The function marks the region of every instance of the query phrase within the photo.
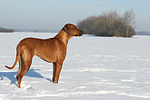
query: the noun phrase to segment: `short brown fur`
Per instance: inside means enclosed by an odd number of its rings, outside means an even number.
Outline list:
[[[63,62],[66,56],[67,45],[70,38],[71,38],[74,36],[81,36],[83,33],[83,31],[79,30],[75,25],[71,24],[66,24],[54,38],[43,39],[33,38],[26,38],[20,41],[18,45],[17,46],[17,50],[16,59],[14,64],[12,67],[4,66],[9,69],[13,69],[16,65],[19,60],[19,68],[18,73],[16,76],[18,82],[17,86],[20,88],[21,81],[23,77],[27,72],[29,69],[31,65],[33,56],[36,55],[45,61],[51,63],[53,63],[53,77],[52,81],[55,83],[58,83],[59,77],[62,67]]]

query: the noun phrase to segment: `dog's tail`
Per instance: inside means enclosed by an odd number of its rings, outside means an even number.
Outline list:
[[[16,65],[18,61],[19,57],[19,53],[17,53],[15,61],[13,66],[12,67],[4,66],[9,69],[13,69]]]

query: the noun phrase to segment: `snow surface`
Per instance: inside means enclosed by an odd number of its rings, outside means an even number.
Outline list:
[[[23,79],[21,85],[21,89],[17,88],[15,75],[17,74],[18,68],[18,63],[13,70],[6,69],[4,66],[6,65],[10,66],[14,63],[16,52],[16,46],[20,40],[26,37],[30,37],[47,38],[52,37],[56,35],[56,33],[4,33],[0,35],[0,100],[25,100],[29,99],[36,100],[89,100],[149,100],[150,98],[150,36],[136,36],[133,38],[127,38],[105,37],[97,37],[85,35],[81,37],[75,37],[70,40],[68,46],[67,56],[64,62],[59,82],[58,84],[55,84],[51,81],[52,77],[52,64],[44,61],[35,56],[32,64],[30,69]]]

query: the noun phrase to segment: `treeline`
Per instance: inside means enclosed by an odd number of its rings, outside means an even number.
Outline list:
[[[14,32],[14,30],[12,29],[7,29],[0,27],[0,32]]]
[[[135,31],[135,15],[133,11],[134,10],[129,10],[131,11],[126,11],[123,16],[119,16],[121,15],[117,14],[117,11],[112,11],[105,13],[103,11],[102,15],[96,16],[92,16],[85,18],[87,19],[79,20],[77,23],[78,28],[82,29],[86,34],[92,34],[98,36],[108,36],[125,37],[131,37],[136,34]]]

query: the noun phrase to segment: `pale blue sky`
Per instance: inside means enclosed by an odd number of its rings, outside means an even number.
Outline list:
[[[103,12],[107,12],[113,10],[117,10],[117,12],[121,15],[123,15],[125,11],[132,9],[133,9],[136,14],[136,31],[150,31],[150,0],[0,0],[0,27],[10,28],[21,29],[40,29],[59,30],[65,24],[68,22],[76,24],[78,20],[81,20],[88,17],[88,16],[95,15],[99,15]]]

